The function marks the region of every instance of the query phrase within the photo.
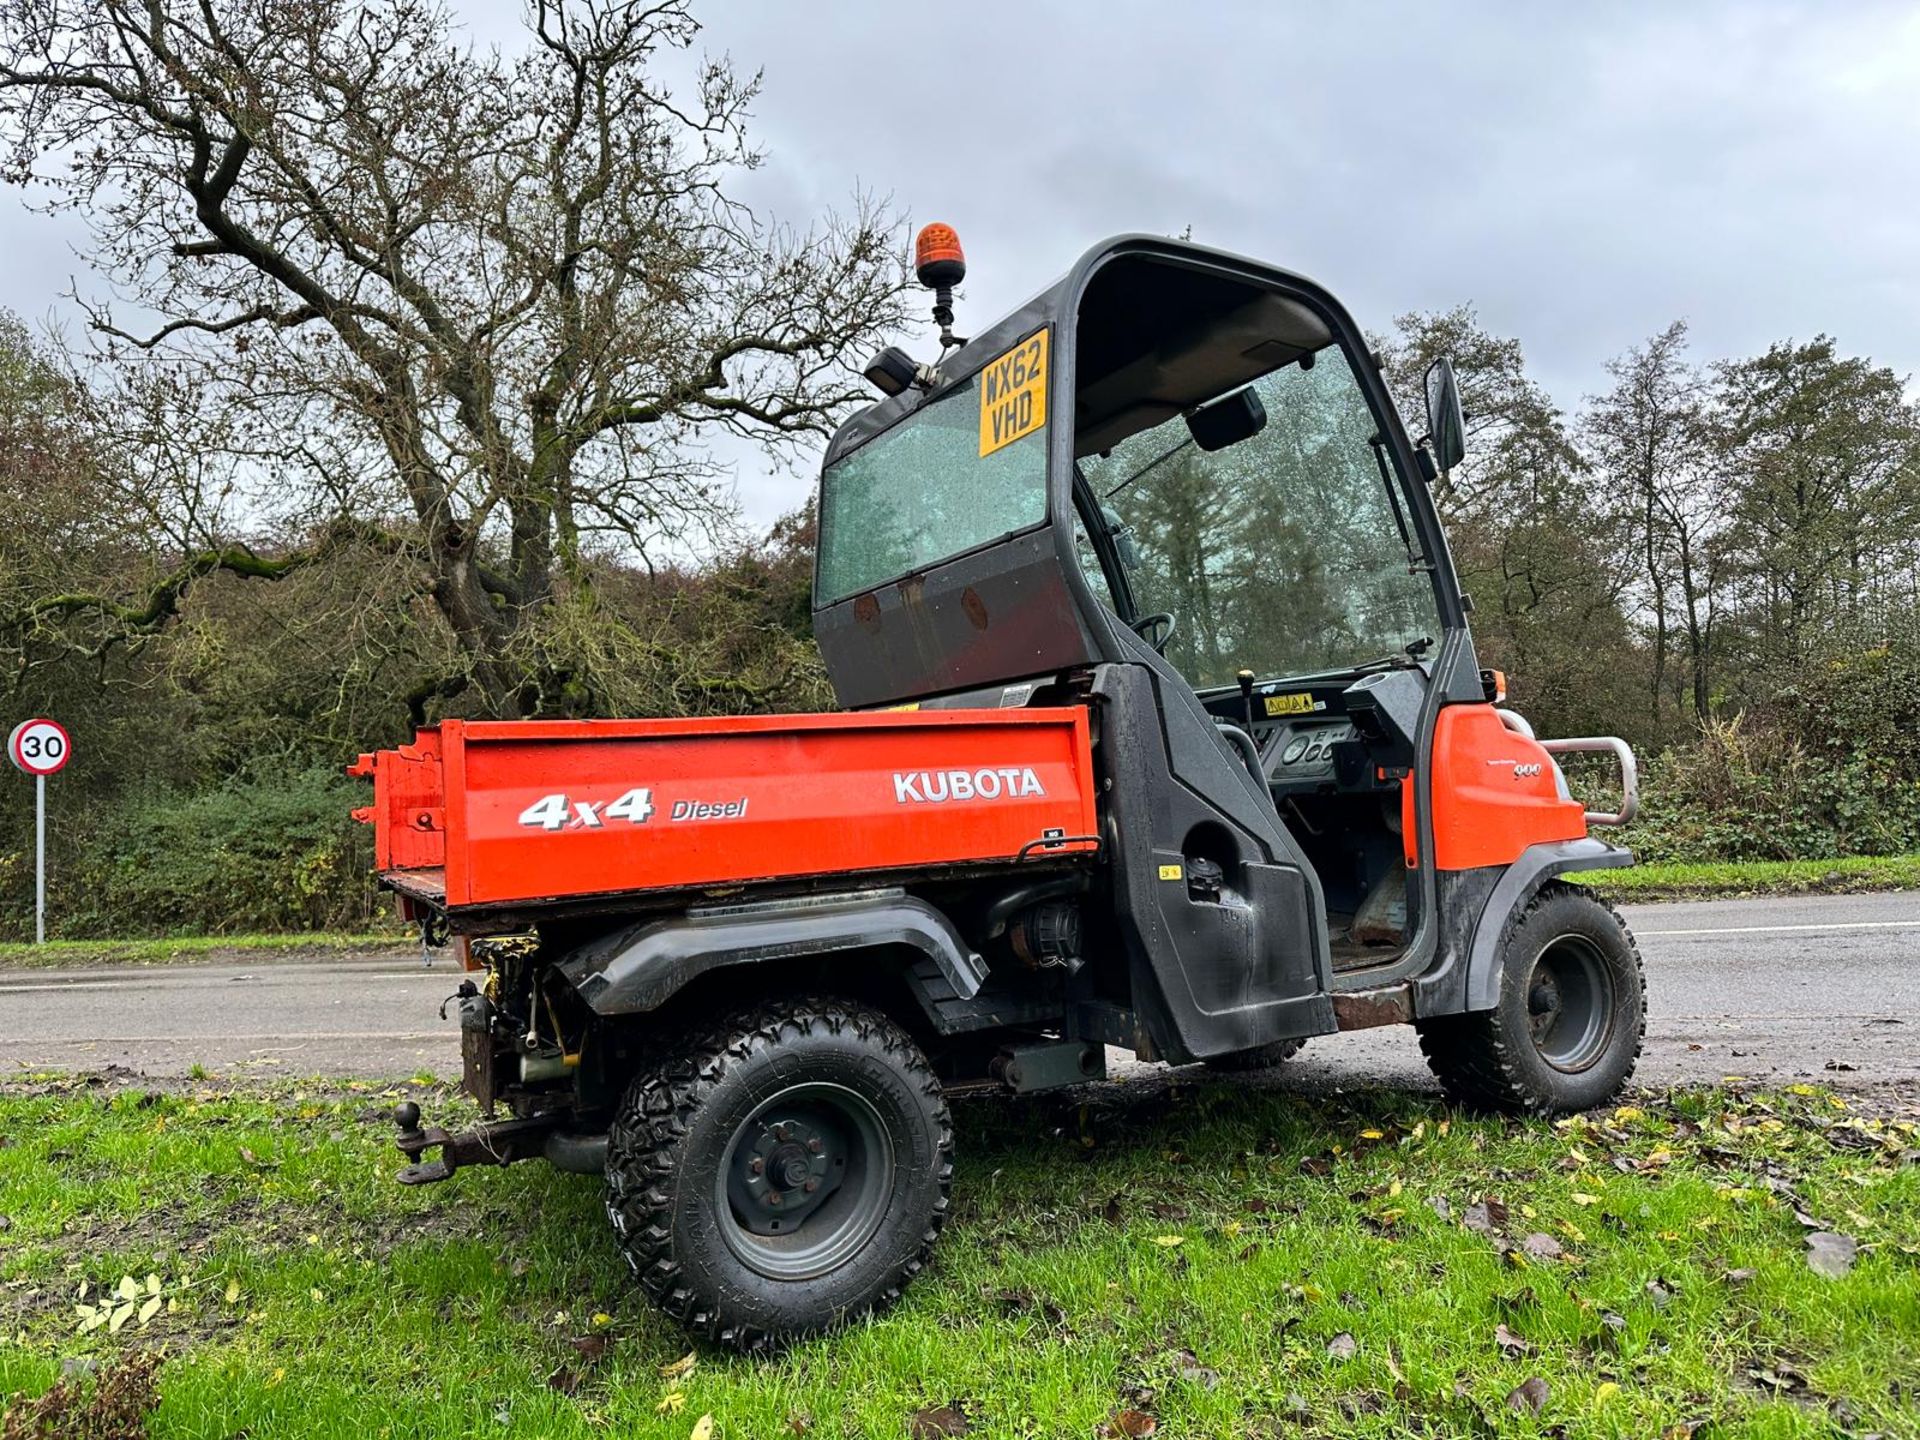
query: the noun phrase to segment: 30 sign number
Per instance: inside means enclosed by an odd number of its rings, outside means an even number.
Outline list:
[[[35,718],[23,722],[14,728],[8,741],[8,755],[17,768],[27,773],[42,776],[52,774],[63,768],[71,758],[71,741],[67,731],[57,722],[44,718]]]

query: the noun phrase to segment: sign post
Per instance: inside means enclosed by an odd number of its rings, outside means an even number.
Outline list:
[[[8,740],[8,755],[17,768],[35,777],[36,806],[35,827],[35,944],[43,944],[45,939],[45,807],[46,777],[64,768],[71,758],[71,740],[65,728],[51,719],[35,718],[23,722],[14,728]]]

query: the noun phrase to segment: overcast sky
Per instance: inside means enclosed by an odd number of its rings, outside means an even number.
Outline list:
[[[960,329],[976,328],[1058,274],[1094,239],[1123,230],[1177,233],[1281,263],[1329,285],[1370,329],[1407,310],[1473,302],[1487,326],[1523,340],[1533,371],[1568,409],[1602,384],[1604,360],[1680,316],[1690,321],[1700,356],[1737,355],[1822,331],[1906,375],[1920,368],[1920,7],[1866,4],[1378,4],[979,0],[887,4],[730,0],[705,6],[702,48],[767,72],[755,130],[770,159],[746,191],[752,200],[796,221],[845,202],[856,184],[892,197],[916,222],[943,218],[958,227],[970,259]],[[0,198],[0,302],[35,320],[56,313],[69,275],[89,289],[68,223],[22,213],[13,193]],[[761,523],[805,498],[811,475],[768,472],[749,460],[739,480],[749,518]],[[517,49],[517,0],[453,0],[478,41]]]

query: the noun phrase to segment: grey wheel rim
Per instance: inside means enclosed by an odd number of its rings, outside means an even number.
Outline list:
[[[828,1082],[788,1086],[759,1103],[730,1139],[716,1178],[715,1203],[720,1232],[731,1254],[755,1272],[775,1280],[807,1280],[826,1274],[848,1262],[874,1235],[885,1216],[894,1186],[895,1160],[888,1133],[871,1101],[849,1088]]]
[[[1526,995],[1528,1029],[1537,1053],[1550,1067],[1574,1074],[1592,1066],[1604,1052],[1611,1034],[1614,999],[1612,977],[1598,946],[1582,935],[1563,935],[1541,949],[1529,971]]]

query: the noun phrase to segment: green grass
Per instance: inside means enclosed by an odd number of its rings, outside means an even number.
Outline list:
[[[524,1164],[417,1191],[397,1187],[384,1111],[398,1092],[364,1085],[231,1094],[214,1082],[156,1095],[62,1082],[0,1091],[0,1392],[42,1392],[68,1359],[163,1347],[154,1437],[688,1436],[706,1413],[717,1437],[903,1437],[915,1410],[960,1400],[977,1436],[1090,1436],[1122,1407],[1153,1413],[1162,1436],[1655,1436],[1710,1419],[1714,1439],[1920,1433],[1920,1130],[1892,1111],[1866,1118],[1824,1093],[1687,1093],[1561,1126],[1465,1118],[1421,1098],[1379,1091],[1319,1100],[1231,1084],[1101,1086],[1076,1099],[959,1104],[955,1211],[932,1268],[888,1317],[762,1360],[704,1351],[684,1379],[661,1376],[690,1346],[639,1297],[609,1236],[594,1181]],[[79,1296],[154,1274],[164,1302],[149,1325],[76,1333]],[[1830,1280],[1807,1267],[1796,1206],[1862,1242],[1853,1272]],[[1509,1207],[1503,1233],[1486,1236],[1461,1223],[1469,1205],[1486,1196]],[[1538,1375],[1550,1392],[1539,1417],[1508,1408],[1515,1387]],[[1555,1237],[1563,1258],[1514,1256],[1530,1233]],[[1339,1335],[1353,1337],[1350,1359],[1328,1353]],[[591,1361],[572,1342],[610,1343]],[[1498,1326],[1530,1348],[1502,1349]]]
[[[119,940],[58,940],[39,945],[28,943],[0,943],[0,967],[42,967],[99,964],[160,964],[246,954],[297,952],[339,953],[417,947],[417,939],[404,932],[388,931],[362,934],[323,932],[283,934],[250,934]]]
[[[1828,860],[1677,863],[1639,864],[1625,869],[1588,872],[1570,877],[1616,899],[1634,901],[1728,898],[1762,895],[1837,894],[1920,888],[1920,855],[1889,857],[1855,857]]]

